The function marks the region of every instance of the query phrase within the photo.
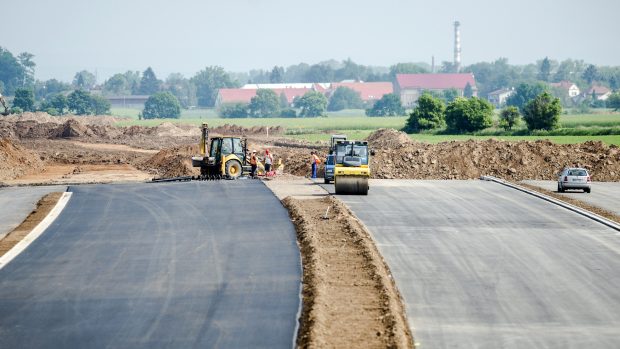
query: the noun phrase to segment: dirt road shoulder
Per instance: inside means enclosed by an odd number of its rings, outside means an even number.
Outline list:
[[[334,198],[328,196],[323,198],[302,200],[289,197],[283,200],[296,227],[302,256],[303,268],[303,307],[297,344],[299,348],[321,347],[344,348],[354,347],[375,348],[413,348],[413,340],[407,323],[403,304],[389,271],[369,234],[363,226],[341,202]]]

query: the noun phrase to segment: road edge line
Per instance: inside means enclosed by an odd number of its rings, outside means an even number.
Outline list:
[[[8,264],[23,251],[34,241],[50,226],[61,213],[71,197],[73,193],[69,192],[64,192],[54,207],[42,221],[36,226],[22,239],[16,244],[0,258],[0,270]]]
[[[533,190],[531,190],[513,183],[508,182],[499,178],[491,176],[481,176],[479,180],[494,182],[531,195],[569,210],[591,219],[608,227],[620,232],[620,225],[593,212],[587,210],[562,201],[551,197]]]

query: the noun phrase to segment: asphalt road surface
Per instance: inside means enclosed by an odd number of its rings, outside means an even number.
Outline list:
[[[340,196],[371,231],[394,276],[405,302],[409,320],[416,340],[424,348],[618,348],[620,341],[620,233],[572,212],[529,195],[492,182],[472,181],[390,181],[372,181],[369,196]]]
[[[0,348],[289,348],[293,346],[300,303],[301,265],[294,228],[284,207],[260,181],[240,180],[232,181],[82,186],[69,188],[74,194],[65,209],[54,223],[20,255],[0,271]]]
[[[39,186],[35,187],[6,187],[0,188],[0,239],[1,239],[22,223],[26,218],[36,207],[37,202],[45,195],[52,192],[62,192],[66,191],[67,186]]]
[[[585,202],[586,203],[606,210],[616,214],[616,215],[620,215],[620,182],[592,182],[592,193],[585,193],[580,190],[570,190],[564,193],[558,193],[561,195]],[[557,181],[538,181],[528,180],[523,182],[527,184],[533,185],[550,191],[557,192]]]

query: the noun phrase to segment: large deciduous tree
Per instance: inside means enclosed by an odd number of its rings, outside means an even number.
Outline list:
[[[20,89],[15,90],[15,97],[13,101],[13,107],[20,108],[23,112],[30,111],[34,111],[34,92],[30,89],[22,88],[18,88]]]
[[[434,97],[430,93],[425,93],[418,99],[416,108],[413,111],[408,119],[404,131],[410,133],[416,133],[422,130],[441,128],[445,125],[445,106],[441,99]]]
[[[360,96],[359,92],[352,89],[344,86],[339,86],[334,92],[330,98],[329,103],[327,109],[329,111],[339,111],[345,109],[359,109],[363,107],[363,102]]]
[[[7,95],[13,95],[16,88],[25,87],[24,82],[28,73],[26,69],[11,52],[1,47],[0,48],[0,93]]]
[[[620,110],[620,92],[616,92],[612,94],[611,94],[607,100],[606,102],[606,106],[609,108],[614,109],[614,111],[616,111]]]
[[[405,114],[405,110],[402,106],[400,96],[392,93],[384,95],[380,100],[376,101],[371,109],[366,109],[366,116],[400,116]]]
[[[151,95],[156,93],[160,91],[161,87],[161,81],[157,79],[156,75],[151,67],[148,67],[143,73],[140,81],[140,85],[139,90],[141,95]]]
[[[208,107],[214,106],[218,90],[221,88],[232,88],[237,86],[237,84],[231,80],[230,76],[226,73],[222,67],[216,66],[210,66],[199,72],[190,80],[196,87],[196,93],[199,106]]]
[[[515,126],[519,124],[521,116],[517,107],[512,106],[508,106],[501,110],[499,118],[499,126],[507,130],[511,130]]]
[[[77,115],[86,115],[91,114],[92,110],[92,106],[90,93],[83,90],[76,90],[68,95],[67,100],[67,104],[70,111]]]
[[[269,77],[270,83],[283,83],[284,81],[284,76],[285,72],[283,67],[274,66],[274,67],[271,72]]]
[[[315,91],[310,91],[305,94],[300,98],[295,101],[295,106],[301,109],[300,114],[301,117],[315,117],[325,115],[328,102],[326,97],[322,93]]]
[[[488,101],[475,97],[469,99],[463,98],[458,98],[448,105],[446,109],[446,123],[449,131],[458,133],[478,131],[492,126],[493,107]]]
[[[548,57],[546,57],[541,61],[539,70],[538,79],[542,81],[548,82],[550,78],[551,70],[551,63]]]
[[[180,103],[174,95],[169,92],[159,92],[152,95],[147,99],[142,115],[145,119],[160,118],[179,118],[181,113]]]
[[[252,97],[249,107],[251,116],[260,118],[267,117],[277,117],[280,112],[280,103],[279,98],[276,93],[272,90],[268,89],[258,89],[256,92],[256,96]]]
[[[95,75],[85,70],[77,72],[74,77],[72,84],[77,89],[89,90],[93,88],[96,83],[96,79]]]
[[[585,70],[582,75],[582,77],[588,84],[592,84],[598,77],[598,71],[595,65],[590,64]]]
[[[559,119],[562,109],[561,104],[559,99],[554,97],[549,93],[545,91],[526,104],[523,110],[523,118],[526,123],[529,130],[551,130],[557,128],[559,125]]]
[[[522,113],[524,107],[527,103],[535,98],[539,95],[547,90],[547,87],[541,83],[532,84],[522,83],[517,86],[514,94],[507,98],[506,103],[507,106],[514,106],[518,108]]]

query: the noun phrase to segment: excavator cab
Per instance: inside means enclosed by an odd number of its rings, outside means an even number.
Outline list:
[[[233,179],[239,178],[244,172],[244,165],[246,162],[246,141],[238,137],[216,137],[209,139],[208,135],[209,131],[207,123],[201,126],[201,139],[200,144],[201,156],[196,156],[192,157],[192,163],[193,167],[200,167],[200,175],[201,179],[218,179],[222,178]]]

